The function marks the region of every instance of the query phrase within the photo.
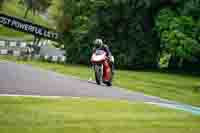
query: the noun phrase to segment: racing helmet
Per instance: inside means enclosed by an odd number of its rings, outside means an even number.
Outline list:
[[[96,47],[100,47],[103,46],[103,40],[98,38],[99,39],[95,39],[94,44]]]

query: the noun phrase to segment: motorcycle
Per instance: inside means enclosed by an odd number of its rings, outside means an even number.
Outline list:
[[[102,84],[100,83],[103,83],[107,85],[108,86],[112,86],[112,73],[110,65],[110,61],[108,57],[106,56],[106,52],[102,50],[96,50],[93,54],[91,58],[91,63],[92,63],[95,74],[95,79],[97,84],[100,85]]]

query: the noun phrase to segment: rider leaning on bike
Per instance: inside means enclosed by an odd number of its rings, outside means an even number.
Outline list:
[[[94,45],[93,52],[97,50],[102,50],[106,52],[107,56],[109,59],[112,72],[113,75],[114,73],[114,59],[110,50],[108,46],[109,45],[104,44],[102,39],[99,38],[94,40]]]

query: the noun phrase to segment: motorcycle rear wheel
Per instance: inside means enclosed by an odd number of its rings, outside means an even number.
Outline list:
[[[106,85],[110,87],[111,85],[112,87],[112,82],[106,82]]]

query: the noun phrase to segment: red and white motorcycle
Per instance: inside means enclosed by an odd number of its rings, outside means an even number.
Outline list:
[[[108,86],[112,86],[112,76],[113,78],[112,71],[110,65],[110,61],[108,57],[106,56],[106,52],[102,50],[96,50],[93,54],[91,58],[91,62],[93,65],[94,70],[95,74],[96,83],[99,85],[101,85],[101,83],[103,83],[107,85]],[[112,56],[112,60],[114,61],[114,59]]]

